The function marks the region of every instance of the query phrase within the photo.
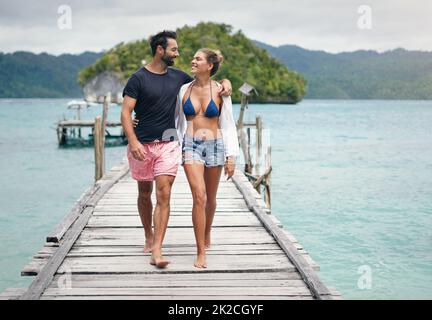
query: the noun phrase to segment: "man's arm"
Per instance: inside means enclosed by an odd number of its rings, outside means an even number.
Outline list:
[[[126,95],[124,97],[121,113],[121,123],[124,131],[128,140],[129,146],[132,154],[135,159],[140,161],[144,160],[145,152],[144,154],[144,149],[142,145],[138,140],[134,131],[131,116],[136,104],[136,100]]]
[[[218,93],[222,96],[231,96],[232,92],[232,85],[229,79],[224,79],[220,81],[220,83],[222,86],[222,88],[220,92]]]

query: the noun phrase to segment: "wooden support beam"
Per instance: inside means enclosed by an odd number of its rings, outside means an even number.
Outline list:
[[[95,181],[98,181],[103,176],[104,160],[104,153],[103,146],[104,148],[103,141],[104,141],[103,137],[104,135],[102,129],[102,121],[101,116],[97,116],[95,120],[94,136],[94,140],[95,162]]]

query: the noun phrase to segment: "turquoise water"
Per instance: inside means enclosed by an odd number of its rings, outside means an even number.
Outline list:
[[[255,113],[261,113],[268,140],[272,146],[272,211],[295,236],[321,267],[319,275],[326,284],[337,288],[346,299],[432,299],[432,101],[356,101],[306,100],[297,105],[250,105],[245,119],[253,120]],[[94,180],[94,149],[58,149],[54,123],[65,115],[69,118],[74,114],[66,111],[66,99],[2,100],[0,102],[0,171],[2,182],[0,186],[0,291],[8,287],[25,287],[32,278],[20,277],[20,270],[44,244],[44,238],[70,209],[81,194]],[[124,154],[125,147],[107,148],[107,169],[119,162]],[[94,107],[83,112],[84,118],[93,118],[100,113],[100,107]],[[119,116],[119,107],[112,106],[109,118],[115,121]]]

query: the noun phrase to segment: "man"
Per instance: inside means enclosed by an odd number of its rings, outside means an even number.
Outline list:
[[[153,58],[151,62],[134,73],[127,82],[123,92],[124,99],[121,114],[121,122],[129,143],[127,149],[127,153],[132,177],[138,181],[138,209],[144,229],[145,237],[144,252],[151,252],[150,264],[163,268],[170,263],[162,255],[162,244],[168,223],[170,211],[170,197],[172,185],[176,176],[181,152],[178,141],[172,141],[176,138],[175,127],[175,112],[177,95],[181,86],[193,80],[190,76],[179,70],[167,67],[174,65],[174,61],[179,55],[176,33],[171,31],[163,31],[150,38],[150,42]],[[152,217],[153,205],[151,199],[153,188],[153,180],[156,180],[156,205],[153,218],[154,233],[152,227]],[[226,79],[221,82],[223,89],[220,94],[226,96],[231,94],[231,83]],[[131,116],[133,110],[138,123],[134,130]]]

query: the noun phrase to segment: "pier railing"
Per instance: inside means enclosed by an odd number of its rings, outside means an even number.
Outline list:
[[[240,89],[242,93],[240,113],[237,122],[237,131],[245,165],[244,168],[244,173],[257,191],[261,194],[264,192],[264,199],[266,204],[269,209],[271,208],[271,173],[272,169],[271,158],[271,146],[269,145],[265,149],[265,153],[263,156],[263,122],[260,114],[255,114],[255,122],[244,123],[244,115],[245,111],[248,107],[248,98],[251,92],[256,90],[251,86],[245,83]],[[251,145],[255,145],[255,163],[253,163],[251,152]],[[251,140],[251,129],[255,129],[255,140],[253,144]],[[261,161],[264,157],[264,168],[261,167]]]

